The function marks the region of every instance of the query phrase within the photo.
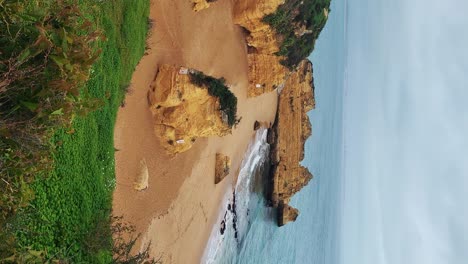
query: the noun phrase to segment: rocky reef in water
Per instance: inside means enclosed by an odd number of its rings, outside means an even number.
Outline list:
[[[193,83],[190,78],[190,73],[188,69],[176,67],[171,65],[160,66],[148,93],[148,101],[153,117],[155,132],[162,144],[169,154],[175,154],[183,152],[191,148],[196,139],[200,137],[217,136],[223,136],[231,133],[231,128],[227,123],[220,108],[220,104],[218,98],[209,94],[208,89],[200,87]]]

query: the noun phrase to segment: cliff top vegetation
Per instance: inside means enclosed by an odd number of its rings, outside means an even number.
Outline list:
[[[276,12],[264,17],[263,21],[271,26],[279,36],[280,42],[280,49],[277,53],[278,56],[283,56],[286,58],[280,62],[292,70],[295,67],[305,58],[310,55],[314,48],[315,42],[326,23],[328,16],[330,0],[288,0],[278,8]]]
[[[115,179],[113,133],[116,114],[123,99],[134,68],[144,53],[148,26],[149,0],[144,1],[46,0],[36,1],[0,0],[0,242],[0,263],[98,263],[125,262],[120,259],[112,259],[124,253],[123,259],[130,257],[122,248],[113,248],[112,230],[111,205]]]
[[[219,79],[206,75],[202,72],[194,71],[196,72],[190,73],[190,79],[192,83],[200,87],[207,88],[210,95],[218,98],[220,105],[220,110],[227,114],[228,120],[228,125],[231,127],[235,125],[237,121],[237,100],[236,96],[232,93],[226,85],[224,77]]]

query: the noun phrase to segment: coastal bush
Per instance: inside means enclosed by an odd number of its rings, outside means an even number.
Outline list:
[[[326,23],[330,4],[330,0],[287,0],[284,4],[280,5],[276,12],[263,17],[263,21],[271,26],[279,36],[280,42],[280,49],[277,53],[278,56],[283,56],[286,58],[280,62],[291,69],[298,65],[300,61],[309,56],[314,48],[315,42]]]
[[[237,98],[228,88],[225,83],[226,82],[224,78],[219,79],[209,76],[208,76],[201,72],[196,71],[189,74],[191,82],[200,87],[207,88],[210,95],[218,98],[220,105],[220,111],[222,111],[227,115],[228,119],[228,125],[231,127],[235,125],[237,121]]]
[[[34,1],[0,0],[0,97],[0,262],[18,262],[20,258],[37,257],[37,262],[56,260],[73,263],[112,263],[113,249],[110,217],[115,178],[113,130],[117,111],[123,99],[134,69],[144,52],[148,24],[149,0],[136,1],[52,0]],[[96,236],[96,230],[101,230],[100,236]]]
[[[83,18],[77,6],[60,2],[56,5],[51,5],[48,10],[41,13],[27,12],[28,6],[20,1],[3,0],[0,5],[0,45],[2,49],[0,53],[0,147],[3,151],[0,157],[1,189],[5,190],[0,198],[1,218],[5,219],[10,214],[15,212],[16,208],[24,206],[32,198],[28,185],[36,173],[49,168],[51,161],[48,154],[48,140],[53,132],[53,127],[69,125],[75,113],[83,113],[99,105],[97,101],[78,96],[88,92],[83,87],[89,76],[90,68],[100,54],[94,44],[101,34],[92,28],[90,22]]]
[[[134,234],[136,230],[134,226],[128,223],[123,221],[123,217],[118,216],[114,216],[111,220],[111,228],[114,240],[114,245],[112,253],[113,263],[122,263],[135,264],[139,263],[150,264],[162,264],[161,257],[157,258],[151,257],[149,253],[151,245],[151,241],[142,251],[137,251],[137,253],[132,253],[132,252],[137,241],[140,238],[141,234],[135,236]],[[130,235],[130,239],[125,238]]]

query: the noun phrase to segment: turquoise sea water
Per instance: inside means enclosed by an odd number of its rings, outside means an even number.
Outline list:
[[[225,234],[210,242],[206,250],[211,250],[209,260],[203,259],[207,263],[273,264],[304,263],[331,264],[339,262],[339,231],[340,224],[339,219],[341,208],[341,175],[343,146],[342,141],[342,118],[344,67],[346,59],[345,48],[346,37],[344,24],[346,11],[345,0],[333,0],[329,19],[316,44],[315,50],[310,58],[314,67],[316,109],[309,113],[313,130],[312,135],[306,143],[306,154],[303,163],[313,173],[314,179],[300,192],[293,197],[291,204],[300,210],[300,215],[296,222],[278,228],[275,222],[273,209],[265,207],[265,200],[255,184],[256,180],[252,180],[250,187],[237,188],[236,202],[248,201],[249,210],[237,213],[237,225],[247,229],[244,232],[240,231],[236,240],[234,236],[234,229],[230,228],[233,216],[229,212],[223,213],[228,227]],[[257,160],[253,162],[247,162],[251,168],[247,170],[254,174],[260,174],[253,164],[261,165],[262,161]],[[245,160],[252,159],[254,155],[246,155]],[[252,174],[253,178],[262,176]]]

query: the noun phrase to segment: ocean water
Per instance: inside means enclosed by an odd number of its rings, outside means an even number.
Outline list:
[[[211,237],[207,245],[202,263],[274,264],[303,263],[332,264],[340,262],[340,244],[340,220],[341,205],[343,138],[342,124],[343,116],[343,85],[345,78],[346,53],[345,49],[346,37],[345,23],[346,19],[346,0],[333,0],[329,19],[316,44],[315,49],[310,58],[314,66],[316,109],[309,113],[312,125],[312,135],[306,143],[306,152],[303,164],[314,174],[314,179],[300,192],[293,197],[291,205],[301,210],[297,221],[280,228],[276,226],[274,209],[266,207],[261,183],[265,173],[263,166],[267,161],[268,147],[265,130],[259,130],[244,158],[235,195],[236,215],[231,212],[234,196],[227,193],[225,209],[220,211],[219,226],[214,227]],[[222,235],[219,227],[223,225],[227,226]]]

